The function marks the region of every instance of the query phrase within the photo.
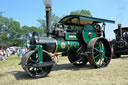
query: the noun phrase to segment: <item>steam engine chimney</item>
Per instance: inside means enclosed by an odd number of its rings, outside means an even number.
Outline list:
[[[123,40],[122,31],[121,24],[118,24],[118,32],[117,36],[119,40]]]
[[[47,33],[47,37],[51,38],[52,31],[51,26],[51,12],[52,8],[51,10],[52,2],[52,0],[43,0],[45,6],[46,14],[46,21]]]
[[[46,8],[46,20],[47,32],[47,37],[51,38],[52,31],[51,28],[51,8]]]

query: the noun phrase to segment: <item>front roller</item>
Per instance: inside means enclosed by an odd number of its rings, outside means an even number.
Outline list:
[[[99,37],[97,38],[93,38],[89,43],[87,48],[88,56],[89,57],[87,57],[90,64],[96,68],[102,67],[106,67],[109,63],[111,59],[112,55],[111,48],[108,41],[106,39]]]
[[[38,51],[36,50],[32,50],[28,52],[23,56],[23,57],[21,61],[21,63],[22,67],[27,74],[32,77],[37,78],[43,77],[47,76],[50,72],[52,68],[53,64],[52,65],[52,60],[50,56],[47,51],[43,50],[42,54],[43,54],[42,62],[43,61],[42,63],[39,63]]]

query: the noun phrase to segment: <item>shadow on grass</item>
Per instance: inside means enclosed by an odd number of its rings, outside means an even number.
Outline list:
[[[28,76],[30,75],[26,75],[28,74],[23,71],[11,71],[13,72],[9,72],[7,73],[13,75],[16,79],[17,80],[25,80],[34,79]]]
[[[95,69],[89,64],[88,64],[81,66],[74,66],[71,64],[67,64],[69,63],[65,64],[57,64],[55,67],[54,65],[52,71],[63,70],[71,70],[75,71],[82,70],[88,70]]]
[[[74,71],[83,70],[90,70],[94,68],[89,64],[82,66],[74,66],[71,64],[67,64],[69,63],[65,64],[59,64],[55,66],[53,66],[52,71],[65,70],[70,70]],[[34,80],[39,78],[31,78],[28,74],[27,76],[27,73],[23,71],[13,71],[6,73],[9,74],[13,75],[16,79],[17,80],[33,80],[34,79]],[[47,78],[48,76],[44,77],[42,78]]]
[[[122,59],[127,59],[128,57],[128,55],[124,56],[119,57]]]
[[[127,59],[128,57],[128,55],[123,55],[120,57],[115,57],[111,59]]]
[[[12,75],[17,79],[15,80],[31,80],[40,79],[38,78],[33,78],[28,75],[25,71],[14,71],[10,72],[7,72]],[[44,78],[48,77],[47,75],[46,77],[42,77]]]
[[[115,58],[111,58],[114,59],[120,59],[120,57],[113,57]]]

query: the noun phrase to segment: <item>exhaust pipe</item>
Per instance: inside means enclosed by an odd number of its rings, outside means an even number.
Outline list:
[[[122,31],[121,24],[118,24],[118,36],[119,40],[123,40]]]
[[[46,21],[47,33],[47,37],[51,38],[52,36],[51,22],[51,10],[52,10],[51,8],[52,4],[52,0],[43,0],[45,6],[46,14]]]

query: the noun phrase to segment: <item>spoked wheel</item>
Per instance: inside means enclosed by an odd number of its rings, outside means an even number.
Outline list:
[[[25,73],[26,71],[28,75],[35,78],[38,78],[47,76],[50,72],[52,68],[53,65],[47,66],[38,66],[34,67],[33,65],[40,63],[39,62],[37,51],[38,50],[34,50],[27,52],[23,57],[21,61],[22,65],[22,67],[25,71]],[[42,58],[43,62],[49,62],[53,60],[51,59],[50,56],[47,52],[43,50],[43,60]]]
[[[106,67],[109,63],[111,59],[112,53],[111,55],[112,51],[111,53],[111,48],[108,41],[106,39],[102,38],[95,38],[91,40],[88,45],[87,52],[89,52],[88,55],[88,57],[87,57],[90,64],[96,68],[102,67]]]
[[[69,53],[68,56],[68,58],[70,62],[71,63],[75,66],[80,66],[85,65],[88,61],[86,57],[79,57],[74,53]]]

